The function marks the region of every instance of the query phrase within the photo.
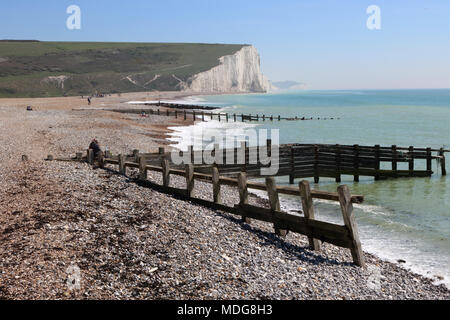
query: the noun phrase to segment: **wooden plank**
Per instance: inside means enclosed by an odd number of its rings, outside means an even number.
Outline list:
[[[146,180],[147,178],[147,173],[146,162],[145,157],[140,157],[138,158],[139,168],[139,180]]]
[[[409,160],[408,162],[409,176],[414,176],[414,148],[415,147],[411,146],[409,148]]]
[[[355,182],[359,182],[359,175],[357,174],[359,166],[359,146],[360,145],[356,144],[353,146],[354,158],[353,163],[355,171],[353,175],[354,176],[354,180]]]
[[[290,170],[291,172],[289,176],[289,182],[290,184],[294,184],[294,177],[295,179],[294,173],[295,169],[294,158],[294,151],[291,145],[290,150]]]
[[[168,187],[170,184],[170,169],[169,162],[168,160],[163,158],[161,161],[162,173],[163,182],[163,186]]]
[[[212,175],[213,191],[213,199],[214,203],[220,203],[222,202],[221,198],[221,194],[220,192],[221,188],[219,176],[219,171],[217,167],[215,166],[213,167],[212,168]]]
[[[241,205],[248,204],[248,192],[247,181],[247,177],[245,172],[242,172],[238,174],[237,184],[239,192],[239,196],[240,200],[239,204]],[[251,219],[250,219],[244,215],[242,217],[242,221],[246,223],[251,223]]]
[[[336,153],[335,158],[336,156],[336,177],[335,179],[336,183],[340,183],[341,181],[341,173],[340,169],[341,161],[341,157],[340,146],[338,145],[336,145]]]
[[[440,158],[441,156],[440,162],[441,168],[441,172],[442,176],[446,176],[446,169],[445,158],[444,149],[442,148],[440,148],[439,153]]]
[[[268,177],[265,179],[266,183],[266,189],[268,194],[269,202],[272,211],[281,211],[280,208],[280,203],[275,180],[273,177]],[[287,234],[287,230],[282,228],[282,227],[274,223],[274,227],[275,231],[276,234],[281,237],[285,237]]]
[[[121,154],[119,154],[118,158],[119,172],[120,174],[125,175],[126,175],[125,158],[125,156]]]
[[[90,165],[93,165],[94,163],[94,153],[92,149],[88,149],[87,152],[87,160]]]
[[[314,147],[314,156],[315,160],[314,169],[314,181],[315,183],[319,183],[319,163],[319,158],[318,147],[316,144]]]
[[[365,263],[358,232],[357,224],[356,223],[353,212],[353,205],[352,205],[350,192],[348,186],[344,185],[340,185],[337,190],[339,195],[340,204],[345,226],[348,228],[352,242],[351,251],[354,263],[361,267],[365,267]]]
[[[194,178],[194,168],[192,164],[187,164],[185,165],[185,169],[186,185],[187,185],[186,189],[186,193],[188,197],[192,197],[193,196],[194,186],[195,181]]]
[[[135,149],[133,151],[133,157],[135,162],[139,162],[139,159],[140,155],[139,150]]]
[[[380,172],[379,174],[380,166],[380,145],[375,145],[375,161],[374,165],[375,173],[375,180],[379,180],[380,178]]]
[[[299,187],[302,203],[303,213],[306,220],[306,224],[309,225],[309,220],[314,220],[314,210],[310,187],[309,182],[305,180],[304,180],[299,183]],[[320,249],[320,244],[318,240],[311,237],[308,237],[310,248],[313,250],[319,251]]]
[[[431,148],[427,148],[426,154],[427,152],[426,166],[426,170],[428,171],[432,171],[432,163],[431,152]]]
[[[306,223],[306,219],[303,217],[282,212],[274,211],[270,209],[245,204],[243,205],[236,205],[236,214],[243,215],[258,220],[270,223],[276,223],[290,231],[311,237],[345,248],[351,248],[352,242],[347,227],[317,220],[310,220],[308,225]]]
[[[392,152],[392,170],[394,173],[394,177],[397,177],[397,169],[398,171],[397,162],[398,162],[397,159],[398,153],[396,144],[391,146]]]

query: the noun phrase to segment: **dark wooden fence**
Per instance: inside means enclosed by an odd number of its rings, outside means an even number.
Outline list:
[[[131,156],[113,155],[100,156],[99,163],[101,167],[108,165],[117,165],[120,174],[127,174],[127,168],[135,168],[139,170],[139,182],[165,193],[176,195],[197,204],[238,215],[247,223],[251,223],[251,219],[272,223],[276,234],[283,237],[289,232],[299,233],[308,237],[311,249],[320,250],[319,240],[350,249],[355,264],[359,266],[365,265],[357,228],[353,212],[353,203],[363,203],[363,196],[357,195],[351,195],[347,185],[339,186],[336,193],[315,190],[311,190],[308,181],[300,181],[298,188],[277,186],[273,177],[267,177],[265,183],[259,183],[247,181],[247,174],[241,171],[236,178],[221,176],[217,166],[209,166],[209,173],[194,172],[194,166],[190,164],[185,165],[184,169],[171,168],[167,153],[159,153],[160,159],[160,165],[148,165],[148,154],[144,156],[136,152]],[[339,202],[343,219],[343,226],[314,219],[314,212],[313,199],[323,199]],[[280,208],[279,194],[287,194],[301,197],[303,216],[282,212]],[[248,189],[263,190],[267,192],[270,205],[270,209],[248,204]],[[221,185],[236,186],[239,191],[239,202],[234,207],[223,204],[221,198]],[[212,184],[213,197],[210,201],[193,197],[196,179]],[[171,187],[171,175],[183,176],[186,181],[186,189]],[[149,180],[147,175],[148,171],[161,172],[163,181],[162,186]],[[89,149],[86,158],[90,163],[94,163],[93,151]],[[82,160],[81,154],[77,153],[77,159]]]
[[[270,164],[262,164],[261,159],[263,155],[270,156],[271,142],[269,139],[265,150],[258,147],[249,147],[243,142],[240,148],[220,150],[217,145],[212,154],[215,158],[215,162],[222,176],[237,177],[240,172],[246,172],[248,177],[261,177],[261,168],[272,166],[278,166],[278,172],[273,176],[288,176],[292,185],[297,178],[314,178],[315,183],[319,182],[320,177],[334,177],[337,183],[341,182],[342,175],[350,175],[354,177],[354,181],[359,181],[360,176],[372,176],[375,180],[404,177],[427,177],[432,175],[432,159],[438,159],[441,167],[441,174],[446,176],[444,152],[449,150],[439,149],[390,146],[390,147],[372,146],[312,144],[296,144],[280,145],[278,149],[278,158],[273,158]],[[211,166],[203,161],[206,150],[194,150],[190,147],[189,156],[196,172],[209,172]],[[141,154],[149,165],[159,165],[163,155],[170,163],[171,167],[181,169],[184,165],[176,165],[171,162],[171,153],[167,153],[161,147],[158,153],[151,153]],[[124,156],[124,161],[131,161],[136,160],[136,155]],[[420,170],[416,167],[419,161],[423,161]],[[399,169],[400,163],[404,163],[404,169]],[[194,159],[201,159],[201,163],[195,163]],[[118,161],[118,155],[112,159]],[[140,152],[135,149],[135,154]],[[386,165],[390,167],[386,170]]]

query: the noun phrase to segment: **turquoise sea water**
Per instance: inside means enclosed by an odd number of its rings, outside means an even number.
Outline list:
[[[375,145],[388,146],[392,145],[439,148],[443,146],[450,150],[450,90],[356,90],[352,91],[308,91],[274,94],[255,94],[197,97],[206,104],[221,106],[223,111],[231,113],[278,115],[293,117],[336,118],[332,120],[259,122],[256,128],[280,128],[280,143],[321,143]],[[363,249],[390,261],[405,260],[404,266],[436,280],[438,275],[444,277],[443,284],[450,285],[450,176],[442,177],[437,163],[433,161],[433,176],[429,178],[409,178],[375,181],[370,177],[361,177],[360,183],[354,183],[352,176],[343,176],[341,184],[348,184],[352,193],[365,195],[365,203],[356,207],[355,211],[360,233]],[[342,223],[338,204],[317,200],[317,214],[320,219]],[[206,128],[222,128],[239,135],[244,127],[241,123],[220,124],[216,121],[196,125]],[[312,187],[323,190],[336,191],[337,184],[331,179],[321,178],[321,182]],[[300,205],[298,199],[286,197],[282,199],[284,210],[298,209]],[[188,128],[179,128],[177,140],[182,141]],[[280,177],[277,183],[288,184],[286,178]],[[447,171],[449,171],[450,154],[447,154]],[[408,164],[399,164],[399,169],[403,168]],[[423,160],[416,165],[425,165]]]

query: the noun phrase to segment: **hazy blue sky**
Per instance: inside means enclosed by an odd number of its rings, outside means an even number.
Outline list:
[[[304,82],[312,89],[395,88],[450,88],[450,0],[277,0],[228,0],[224,1],[206,0],[131,0],[127,1],[85,0],[17,0],[0,2],[0,38],[78,41],[190,42],[217,43],[246,43],[255,45],[260,52],[263,71],[271,80],[294,80]],[[73,4],[81,7],[81,30],[67,30],[66,25],[66,8]],[[368,5],[378,5],[381,10],[381,30],[369,30],[366,26]]]

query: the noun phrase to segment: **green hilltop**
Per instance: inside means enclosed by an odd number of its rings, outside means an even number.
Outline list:
[[[232,54],[246,45],[226,44],[159,43],[56,42],[24,41],[0,40],[0,97],[44,97],[70,95],[87,95],[97,93],[119,93],[128,92],[181,90],[180,81],[189,83],[190,77],[198,73],[206,71],[219,64],[219,57]]]

